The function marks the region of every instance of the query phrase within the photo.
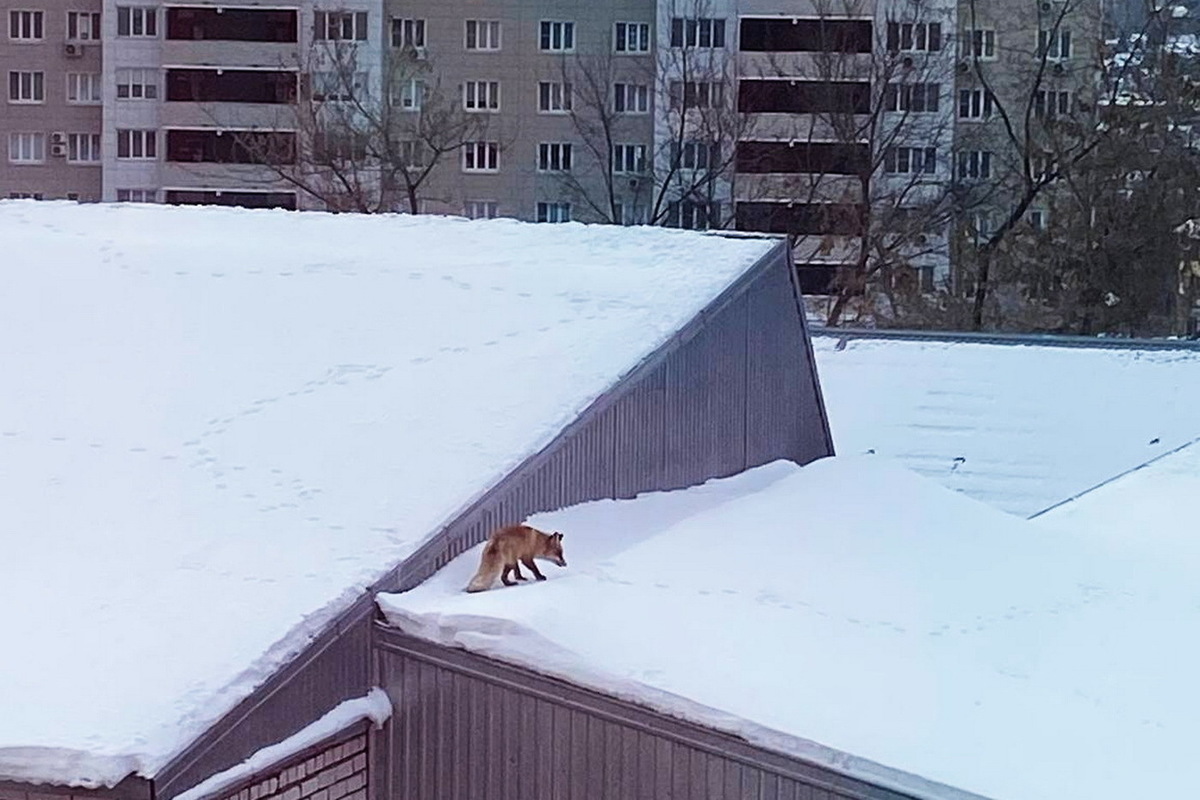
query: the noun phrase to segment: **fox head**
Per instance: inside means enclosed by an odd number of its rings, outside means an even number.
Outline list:
[[[561,567],[566,567],[567,563],[564,556],[562,544],[563,534],[559,532],[554,532],[546,537],[543,542],[543,557],[553,562]]]

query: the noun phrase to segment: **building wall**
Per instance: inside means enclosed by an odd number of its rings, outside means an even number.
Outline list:
[[[908,800],[909,796],[855,780],[819,766],[759,749],[736,737],[723,734],[565,683],[462,651],[439,647],[381,627],[376,629],[378,681],[391,698],[396,711],[379,736],[375,791],[377,798],[416,800],[528,800],[570,800],[663,798],[713,800]]]
[[[783,242],[657,352],[635,368],[541,451],[511,472],[429,538],[425,545],[364,594],[363,598],[309,648],[212,728],[156,777],[157,795],[168,799],[304,726],[343,700],[363,695],[370,686],[366,632],[374,616],[373,593],[409,589],[501,525],[523,521],[528,515],[594,499],[634,496],[640,492],[688,486],[781,458],[806,463],[833,452],[805,325],[792,279],[788,249]]]
[[[101,106],[99,101],[68,99],[68,73],[98,75],[101,70],[101,48],[98,41],[68,38],[68,11],[100,11],[101,0],[5,0],[0,5],[0,76],[3,81],[0,116],[0,198],[15,196],[39,196],[45,199],[78,199],[83,201],[100,199],[101,167],[99,162],[71,163],[69,151],[59,152],[53,145],[61,141],[65,145],[70,134],[91,136],[100,132]],[[41,75],[43,100],[31,103],[14,102],[10,95],[9,76],[12,71],[37,73]],[[37,164],[14,163],[10,142],[10,134],[35,134],[41,137],[42,158]],[[16,39],[10,12],[26,10],[40,13],[42,37],[32,40]]]

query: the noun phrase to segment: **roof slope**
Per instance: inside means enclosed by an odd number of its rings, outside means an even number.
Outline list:
[[[99,205],[0,203],[0,238],[6,249],[0,284],[0,371],[9,378],[0,397],[0,524],[9,534],[0,570],[0,640],[21,657],[0,659],[0,778],[110,786],[134,768],[149,775],[294,653],[310,636],[438,525],[543,444],[773,247],[774,241],[723,238],[659,229],[530,225],[513,222]]]
[[[695,489],[589,504],[533,519],[541,527],[564,531],[568,570],[547,566],[547,583],[470,595],[460,592],[478,562],[478,549],[465,554],[420,588],[378,598],[390,621],[411,633],[526,665],[739,734],[761,745],[816,760],[839,770],[926,798],[958,798],[964,790],[1000,800],[1123,799],[1132,796],[1183,796],[1191,793],[1190,754],[1200,730],[1200,690],[1193,675],[1200,648],[1191,634],[1200,624],[1194,545],[1179,570],[1162,570],[1157,560],[1135,559],[1091,539],[1091,531],[1062,531],[1006,515],[876,457],[838,457],[801,468],[780,462]]]
[[[1196,398],[1200,396],[1200,351],[1148,351],[1089,348],[851,339],[842,346],[835,336],[814,338],[815,357],[838,454],[875,453],[891,457],[922,475],[1003,510],[1027,517],[1200,435]]]

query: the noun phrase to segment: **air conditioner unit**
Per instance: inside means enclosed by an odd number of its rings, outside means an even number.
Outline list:
[[[911,56],[905,56],[902,60],[902,66],[907,69],[912,69],[915,63],[914,60]]]
[[[50,146],[50,155],[56,157],[65,157],[67,154],[67,144],[62,144],[52,143]]]
[[[1060,63],[1055,63],[1053,67],[1053,72],[1060,75],[1065,73],[1065,68],[1064,64]]]
[[[62,132],[52,132],[50,135],[50,141],[51,145],[60,145],[65,146],[67,142],[67,136],[65,132]]]
[[[958,72],[965,74],[971,71],[971,62],[968,60],[961,60],[958,64]]]
[[[1051,11],[1053,7],[1051,2],[1046,1],[1041,3],[1041,10],[1047,13]]]
[[[84,47],[82,44],[74,42],[67,42],[64,46],[64,52],[67,57],[81,57],[84,52]]]

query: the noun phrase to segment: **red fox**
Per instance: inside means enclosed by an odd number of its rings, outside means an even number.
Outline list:
[[[534,559],[541,558],[551,561],[561,567],[567,566],[563,553],[562,543],[563,535],[558,532],[548,534],[526,525],[515,525],[502,528],[492,532],[484,548],[479,569],[466,588],[466,592],[477,592],[489,589],[498,576],[507,587],[516,584],[508,579],[511,571],[519,582],[526,580],[519,568],[519,564],[527,566],[538,581],[546,579],[536,565]]]

